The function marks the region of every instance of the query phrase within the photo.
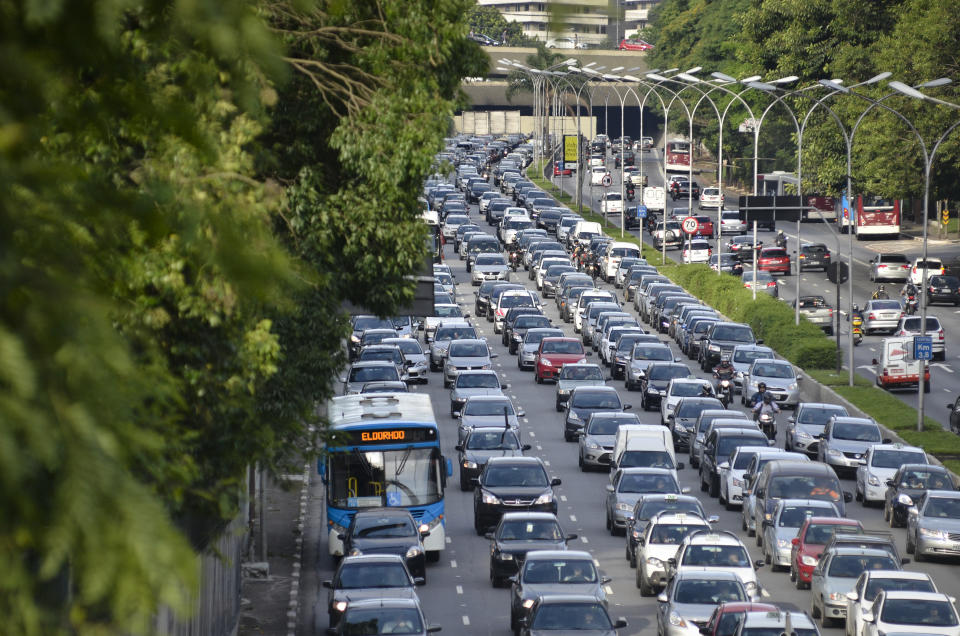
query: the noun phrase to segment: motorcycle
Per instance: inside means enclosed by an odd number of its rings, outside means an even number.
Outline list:
[[[635,197],[635,190],[632,186],[626,190],[626,194],[628,199],[628,201],[634,201]]]
[[[728,409],[730,404],[733,400],[733,382],[729,379],[721,379],[718,384],[717,395],[724,407]]]
[[[781,233],[777,235],[775,242],[776,247],[783,248],[787,248],[787,240],[786,236]]]
[[[863,317],[859,314],[854,314],[851,320],[851,329],[853,338],[853,342],[855,346],[859,345],[863,339],[863,330],[862,326],[863,322]]]
[[[759,425],[761,430],[767,437],[767,438],[772,440],[776,438],[776,421],[774,415],[769,412],[755,412],[754,419]]]
[[[509,260],[512,271],[516,272],[520,264],[521,259],[521,255],[518,250],[514,250],[510,252]]]
[[[919,301],[915,295],[907,295],[905,302],[905,311],[908,315],[912,315],[916,314],[919,306]]]

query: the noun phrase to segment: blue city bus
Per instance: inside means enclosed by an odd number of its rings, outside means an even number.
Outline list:
[[[452,464],[442,456],[438,428],[429,395],[417,393],[377,393],[334,397],[327,404],[327,415],[330,426],[330,436],[318,463],[318,471],[326,488],[327,543],[330,555],[343,556],[343,543],[339,536],[347,529],[354,514],[360,509],[380,507],[400,507],[408,509],[422,530],[430,531],[424,542],[428,560],[436,561],[445,546],[444,494],[447,477],[452,474]]]

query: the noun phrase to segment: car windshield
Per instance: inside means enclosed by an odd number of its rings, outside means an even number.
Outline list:
[[[411,519],[402,517],[391,517],[357,516],[352,531],[352,538],[395,538],[412,536],[416,534],[416,530]]]
[[[523,584],[556,584],[561,583],[572,584],[597,582],[597,573],[592,560],[582,559],[578,560],[557,560],[553,561],[541,560],[527,560],[522,577]]]
[[[830,561],[829,576],[843,578],[855,578],[867,570],[896,570],[900,569],[891,556],[887,555],[874,555],[855,554],[851,555],[837,555]]]
[[[438,306],[434,308],[434,316],[446,318],[449,317],[462,317],[462,312],[460,306]]]
[[[839,440],[871,442],[881,442],[881,436],[878,425],[872,424],[867,424],[838,422],[833,426],[832,433],[832,437]]]
[[[555,340],[551,341],[542,342],[541,353],[579,354],[583,354],[584,350],[581,342],[570,340]]]
[[[588,391],[578,390],[573,393],[571,401],[571,407],[578,408],[621,409],[621,403],[618,394],[614,391]]]
[[[368,349],[361,352],[358,360],[363,361],[371,360],[378,361],[383,361],[398,362],[402,359],[402,355],[399,351],[387,349],[376,349],[372,350]]]
[[[566,380],[594,380],[599,381],[604,379],[603,373],[599,367],[593,366],[566,365],[562,368],[558,378]]]
[[[679,489],[675,480],[664,475],[659,475],[628,473],[623,475],[619,482],[617,492],[624,493],[659,493],[657,494],[670,493],[679,494]]]
[[[393,324],[391,319],[387,318],[382,319],[374,316],[360,316],[355,319],[353,329],[356,331],[361,331],[369,329],[383,328],[388,329],[393,329]]]
[[[956,626],[958,622],[957,616],[951,604],[947,601],[927,599],[886,599],[881,612],[880,619],[883,623],[932,627]]]
[[[688,604],[717,605],[723,602],[742,602],[747,600],[741,583],[736,580],[684,580],[678,584],[674,596],[674,602]]]
[[[396,346],[405,354],[418,355],[422,355],[423,351],[419,342],[416,340],[409,338],[405,338],[393,343]]]
[[[862,534],[862,529],[859,525],[837,524],[812,524],[807,527],[804,539],[805,543],[815,545],[825,545],[834,534]]]
[[[864,590],[863,597],[865,599],[873,600],[881,590],[898,591],[928,592],[932,593],[936,591],[930,579],[871,577]]]
[[[749,364],[758,359],[771,357],[774,353],[770,350],[756,350],[746,349],[744,350],[736,350],[733,356],[733,361],[739,363]]]
[[[925,453],[921,451],[881,450],[875,450],[872,457],[871,466],[879,468],[898,469],[902,464],[915,463],[926,463],[927,459]]]
[[[546,316],[540,315],[521,315],[514,323],[514,329],[527,329],[541,327],[549,327],[551,321]]]
[[[840,516],[833,506],[785,506],[781,512],[778,521],[778,526],[790,528],[800,528],[809,516],[832,517]]]
[[[923,512],[924,517],[937,518],[960,519],[960,499],[944,498],[929,498]]]
[[[706,529],[709,527],[702,523],[690,524],[670,524],[665,523],[657,525],[651,529],[649,543],[675,545],[679,545],[685,537],[693,531]]]
[[[500,388],[499,379],[495,373],[491,372],[487,373],[463,373],[458,376],[456,383],[456,388]],[[494,403],[498,408],[502,408],[502,404],[498,403]]]
[[[615,435],[622,422],[614,418],[591,418],[591,419],[587,427],[587,433],[590,435]]]
[[[468,400],[464,408],[464,415],[479,416],[503,416],[505,412],[509,416],[516,415],[511,401],[507,400]]]
[[[690,373],[688,369],[684,367],[671,367],[656,367],[650,372],[649,376],[650,380],[665,380],[688,377]]]
[[[719,325],[714,328],[712,339],[716,340],[738,342],[754,342],[754,336],[751,328],[744,326],[739,326]]]
[[[523,295],[519,295],[501,296],[499,303],[500,308],[523,307],[531,307],[535,306],[535,302],[531,296],[525,294]]]
[[[750,445],[755,446],[766,442],[758,436],[725,436],[718,437],[716,453],[718,461],[725,461],[733,452],[738,446]]]
[[[400,377],[395,366],[391,365],[379,365],[375,366],[352,367],[348,381],[351,383],[361,383],[377,381],[399,381]]]
[[[640,467],[645,468],[660,468],[675,469],[673,458],[668,452],[664,451],[626,450],[621,457],[618,466],[621,468]]]
[[[451,344],[449,351],[450,358],[459,357],[486,357],[488,353],[487,345],[482,343],[456,342]]]
[[[797,423],[811,425],[824,426],[832,416],[847,416],[846,408],[838,407],[827,407],[803,407],[797,417]]]
[[[378,344],[388,338],[392,338],[397,336],[396,332],[392,331],[388,332],[365,332],[362,337],[361,340],[362,345]]]
[[[717,404],[713,404],[702,402],[693,402],[685,401],[677,407],[675,415],[677,419],[696,419],[702,411],[714,408],[720,408]]]
[[[483,254],[476,257],[475,266],[496,265],[506,265],[505,260],[503,256],[498,254]]]
[[[373,636],[385,634],[419,634],[423,632],[423,625],[418,610],[411,608],[394,608],[349,608],[343,619],[342,634],[346,636]]]
[[[919,333],[921,330],[921,319],[913,317],[911,318],[906,318],[903,320],[902,331],[915,332]],[[931,331],[936,332],[941,329],[941,325],[936,317],[927,317],[926,322],[926,331]]]
[[[895,310],[899,311],[902,309],[899,301],[891,300],[881,300],[877,301],[871,301],[871,308],[874,310]]]
[[[540,606],[533,617],[531,623],[531,629],[548,631],[555,630],[612,630],[613,626],[603,606],[599,604],[569,603],[548,603]]]
[[[793,368],[788,364],[762,363],[756,363],[754,367],[752,375],[757,377],[787,379],[793,379],[795,375]]]
[[[900,485],[913,489],[921,489],[932,490],[953,489],[953,485],[950,479],[946,473],[934,470],[922,470],[913,469],[904,471],[900,481]]]
[[[716,567],[750,567],[751,563],[748,553],[742,545],[690,545],[684,554],[682,565]]]
[[[672,351],[667,346],[656,344],[658,345],[647,345],[635,346],[633,353],[633,359],[640,360],[654,360],[673,361],[673,356]],[[658,379],[664,379],[667,377],[686,377],[687,373],[681,375],[659,376]]]
[[[469,437],[466,443],[466,449],[471,450],[516,450],[520,448],[519,441],[513,431],[505,428],[499,431],[474,431]]]
[[[662,511],[674,511],[684,513],[692,513],[700,516],[704,516],[704,512],[698,501],[687,499],[656,499],[652,501],[645,501],[637,512],[637,519],[650,519],[658,513]]]
[[[742,452],[738,453],[732,469],[739,470],[745,470],[748,466],[751,460],[756,456],[756,452],[751,452]]]
[[[564,536],[556,520],[511,520],[501,523],[497,536],[498,540],[505,541],[534,541],[538,540],[555,542],[563,540]]]
[[[822,499],[826,496],[834,500],[839,500],[841,496],[839,483],[836,478],[823,475],[794,475],[771,478],[768,490],[768,498],[789,499],[816,498]]]
[[[436,330],[435,341],[455,340],[472,338],[476,338],[476,333],[473,327],[442,327]]]
[[[337,587],[341,589],[384,588],[409,587],[412,585],[404,565],[398,561],[394,563],[355,563],[345,564],[340,572]]]
[[[529,330],[524,336],[524,344],[537,346],[544,338],[551,337],[555,337],[562,334],[562,331],[557,330],[541,331]]]
[[[549,483],[545,471],[538,465],[494,465],[488,464],[484,474],[484,485],[488,487],[502,487],[506,486],[525,487],[547,487]]]

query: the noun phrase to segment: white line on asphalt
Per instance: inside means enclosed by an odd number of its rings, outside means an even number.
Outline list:
[[[594,559],[594,562],[595,566],[599,568],[600,567],[600,563],[598,559]]]
[[[582,542],[582,543],[587,544],[589,543],[588,538],[585,536],[581,536],[580,538]]]
[[[529,419],[525,417],[521,420],[525,423],[529,423]]]
[[[876,371],[872,365],[860,365],[856,368],[863,369],[864,369],[869,372],[875,375],[876,375]]]
[[[542,446],[538,444],[536,447],[538,451],[542,451],[543,450]]]
[[[470,621],[469,616],[465,615],[462,616],[462,621],[464,626],[468,626],[470,625]]]
[[[446,536],[445,538],[446,544],[451,544],[452,542],[450,536]]]
[[[576,522],[577,520],[576,516],[574,515],[569,515],[571,522]]]
[[[450,563],[450,567],[453,569],[457,568],[457,561],[455,560],[451,560]]]
[[[461,585],[457,585],[456,587],[456,591],[458,595],[462,595],[463,593],[463,588]]]
[[[768,598],[771,596],[769,592],[768,593],[766,589],[762,589],[761,592],[762,597],[764,598]]]
[[[929,366],[939,368],[951,374],[955,372],[947,365],[940,363],[933,363]]]
[[[543,462],[545,466],[550,466],[550,464],[549,460],[544,460],[544,462]]]
[[[951,391],[951,389],[947,388],[942,389],[946,392],[950,393]]]
[[[613,595],[613,590],[611,586],[607,585],[603,587],[607,595]]]
[[[530,431],[528,432],[531,437],[535,437],[535,433],[532,431]]]
[[[560,495],[560,498],[562,502],[566,502],[567,501],[567,497],[564,495]]]

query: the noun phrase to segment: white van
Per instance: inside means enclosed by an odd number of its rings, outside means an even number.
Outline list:
[[[663,187],[655,186],[650,186],[643,189],[641,203],[647,207],[648,211],[664,212],[666,205],[666,192]]]
[[[663,451],[670,456],[675,472],[678,467],[671,433],[669,429],[660,425],[642,424],[638,425],[631,424],[618,427],[610,464],[611,474],[619,467],[621,458],[624,452],[635,450],[658,452]]]
[[[875,366],[876,380],[877,385],[884,389],[899,388],[912,385],[917,386],[920,381],[920,362],[914,359],[914,336],[900,336],[884,338],[882,342],[880,358],[872,361]],[[930,392],[930,375],[929,366],[925,366],[924,385],[924,392]]]
[[[573,240],[579,242],[581,235],[588,234],[598,235],[603,234],[602,227],[599,222],[583,221],[578,221],[571,233]]]

